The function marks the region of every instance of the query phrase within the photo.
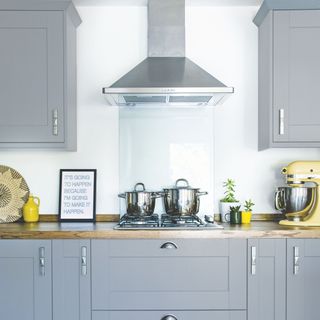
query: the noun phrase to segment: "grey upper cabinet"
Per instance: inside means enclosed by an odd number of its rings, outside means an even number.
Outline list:
[[[246,310],[246,247],[247,243],[245,239],[195,239],[178,239],[173,241],[159,240],[92,240],[92,310],[99,310],[238,310]],[[119,313],[119,319],[123,319],[123,314]],[[112,318],[118,319],[116,313]]]
[[[0,41],[1,45],[0,56],[0,148],[52,148],[76,150],[76,28],[80,23],[80,19],[72,3],[68,1],[56,2],[43,2],[15,1],[11,4],[6,2],[0,4]]]
[[[303,319],[314,320],[319,320],[319,299],[320,277],[320,239],[288,239],[287,244],[287,320],[299,320]]]
[[[320,58],[320,10],[271,10],[259,23],[259,149],[261,150],[272,147],[320,147]]]
[[[53,320],[91,320],[91,278],[90,245],[90,240],[53,240],[52,244],[53,256]]]
[[[28,320],[47,320],[52,319],[52,283],[51,260],[51,240],[0,240],[0,247],[0,319],[13,320],[21,319]]]
[[[248,241],[248,320],[282,320],[286,319],[286,239],[250,239]]]

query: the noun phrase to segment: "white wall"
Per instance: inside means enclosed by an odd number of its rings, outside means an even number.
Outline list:
[[[237,195],[240,201],[251,197],[256,204],[254,210],[259,213],[274,212],[273,203],[273,196],[276,186],[283,184],[283,178],[279,173],[281,168],[291,161],[301,159],[319,159],[320,153],[318,149],[271,149],[261,152],[257,152],[257,139],[258,135],[257,118],[258,111],[257,106],[258,96],[257,83],[258,69],[257,53],[258,49],[257,27],[251,22],[258,8],[253,7],[241,8],[219,8],[193,8],[188,13],[188,55],[201,65],[214,74],[225,83],[235,87],[235,93],[222,107],[215,109],[214,144],[214,161],[215,211],[218,211],[218,201],[223,195],[222,182],[228,178],[234,178],[237,183]]]
[[[83,22],[78,31],[78,151],[74,153],[46,151],[0,151],[0,163],[14,167],[25,177],[33,193],[39,195],[42,201],[41,209],[42,213],[56,213],[58,209],[58,174],[60,168],[98,168],[98,186],[97,213],[116,213],[118,209],[119,173],[118,144],[119,132],[117,108],[107,107],[101,92],[102,87],[110,84],[145,57],[147,44],[146,19],[146,7],[121,7],[78,7]],[[282,182],[279,171],[282,166],[295,159],[317,159],[320,154],[319,149],[273,149],[261,152],[257,150],[257,30],[251,21],[257,11],[257,7],[189,7],[186,12],[187,32],[187,56],[209,71],[224,83],[235,87],[236,92],[225,104],[214,111],[214,155],[212,160],[214,167],[214,192],[212,197],[216,212],[218,200],[222,195],[221,183],[227,178],[234,178],[238,184],[237,193],[240,200],[251,197],[256,204],[255,211],[260,212],[273,212],[272,199],[274,187]]]

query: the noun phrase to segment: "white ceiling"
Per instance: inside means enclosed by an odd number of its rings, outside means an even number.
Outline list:
[[[186,0],[186,5],[191,6],[260,6],[263,0]],[[146,6],[148,1],[149,0],[72,0],[76,6]]]

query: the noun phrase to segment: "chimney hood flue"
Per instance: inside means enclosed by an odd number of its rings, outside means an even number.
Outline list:
[[[185,57],[185,0],[149,0],[148,7],[148,58],[147,58],[109,87],[103,88],[103,92],[106,96],[110,104],[121,106],[204,106],[221,104],[228,96],[234,92],[234,88],[226,86],[189,59]]]

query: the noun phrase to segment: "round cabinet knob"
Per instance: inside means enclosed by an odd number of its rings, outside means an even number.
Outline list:
[[[171,315],[167,315],[162,318],[160,319],[163,320],[177,320],[177,318],[175,316]]]

